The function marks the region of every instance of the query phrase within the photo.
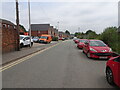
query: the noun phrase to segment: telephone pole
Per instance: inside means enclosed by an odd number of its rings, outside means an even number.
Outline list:
[[[19,32],[19,13],[18,4],[18,0],[16,0],[16,19],[17,31],[17,35],[18,33],[17,38],[17,44],[18,48],[17,46],[17,51],[20,51],[20,45],[19,41],[20,43]]]

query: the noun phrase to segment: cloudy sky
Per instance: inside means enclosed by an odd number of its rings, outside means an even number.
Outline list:
[[[45,0],[44,2],[40,0],[39,1],[31,0],[31,23],[34,24],[44,24],[48,23],[56,27],[58,26],[58,23],[57,23],[59,20],[59,27],[60,31],[62,31],[69,30],[71,33],[78,32],[78,30],[81,32],[85,32],[90,29],[96,31],[97,33],[101,33],[106,27],[113,26],[118,26],[118,1],[120,0],[106,0],[106,2],[102,0],[90,0],[92,1],[84,0],[74,0],[74,3],[73,0],[67,0],[66,2],[58,0]],[[2,3],[2,17],[0,17],[1,18],[9,20],[15,23],[16,14],[15,13],[15,0],[11,0],[11,2],[8,2],[7,0],[3,2]],[[20,24],[24,25],[27,30],[28,28],[28,5],[27,0],[22,0],[23,1],[19,2],[20,20]],[[77,28],[81,27],[80,28],[80,29]]]

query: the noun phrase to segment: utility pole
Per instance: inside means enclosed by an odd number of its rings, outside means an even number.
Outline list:
[[[17,35],[18,33],[17,38],[17,44],[18,48],[17,46],[17,51],[20,51],[20,45],[19,41],[20,43],[19,32],[19,13],[18,4],[18,0],[16,0],[16,19],[17,31]]]
[[[30,49],[31,47],[31,22],[30,9],[30,0],[28,0],[28,7],[29,19],[29,31],[30,43]]]

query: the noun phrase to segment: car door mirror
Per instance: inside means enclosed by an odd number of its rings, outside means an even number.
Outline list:
[[[85,42],[85,45],[88,45],[88,42]]]
[[[27,39],[25,38],[22,40],[25,41]]]

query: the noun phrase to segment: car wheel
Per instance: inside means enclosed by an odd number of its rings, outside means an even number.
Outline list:
[[[20,46],[21,49],[23,47],[23,43],[21,43]]]
[[[33,42],[31,42],[31,46],[33,46]]]
[[[84,49],[82,52],[85,54]]]
[[[112,70],[109,68],[107,68],[106,71],[106,78],[109,84],[113,85],[114,83]]]
[[[90,58],[91,58],[90,53],[91,52],[87,52],[87,57]]]
[[[32,48],[33,44],[31,41],[31,46]],[[30,48],[30,43],[29,46]]]

